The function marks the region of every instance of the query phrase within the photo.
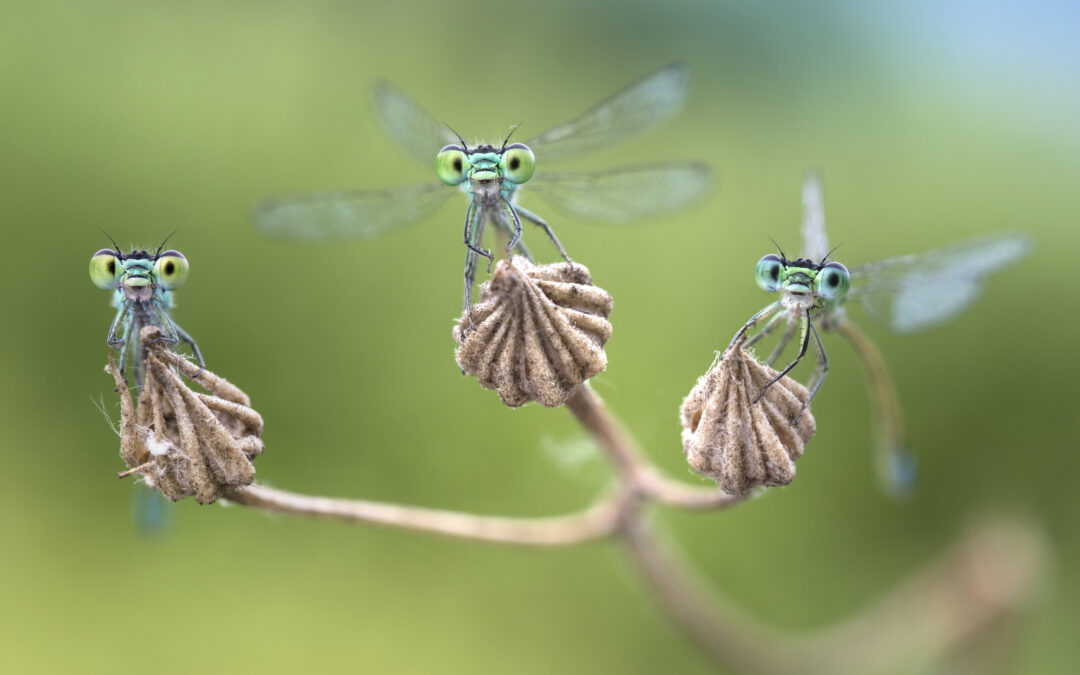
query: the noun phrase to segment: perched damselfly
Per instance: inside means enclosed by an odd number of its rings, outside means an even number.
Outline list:
[[[710,168],[699,162],[674,162],[626,167],[595,173],[553,173],[541,170],[533,177],[538,160],[566,159],[600,148],[653,125],[679,111],[686,97],[689,77],[685,66],[676,64],[664,68],[622,90],[576,118],[524,143],[511,143],[509,135],[498,144],[468,144],[446,126],[435,121],[405,94],[385,81],[376,85],[374,92],[376,114],[388,136],[421,161],[434,163],[440,182],[385,190],[329,193],[267,199],[256,211],[257,228],[264,234],[309,241],[372,236],[427,216],[455,192],[446,186],[457,186],[468,198],[463,237],[467,249],[464,279],[464,309],[468,312],[477,262],[481,256],[494,261],[492,251],[482,248],[482,237],[487,223],[508,236],[507,254],[517,253],[534,260],[522,241],[522,219],[542,228],[566,261],[571,260],[546,220],[516,203],[519,188],[526,182],[551,205],[574,217],[617,223],[649,217],[687,205],[704,194],[709,182]]]
[[[172,293],[187,280],[189,266],[187,260],[178,250],[163,251],[164,241],[154,254],[139,249],[124,254],[114,242],[114,249],[100,249],[90,258],[89,271],[93,283],[100,288],[113,291],[112,304],[117,310],[107,333],[107,344],[119,353],[118,366],[123,374],[129,361],[135,362],[136,385],[141,387],[143,379],[139,340],[139,334],[142,326],[156,326],[160,328],[165,342],[174,345],[182,341],[189,344],[201,368],[205,365],[195,341],[170,317],[169,312],[173,305]]]
[[[1000,234],[968,240],[930,252],[891,259],[849,270],[838,262],[831,261],[826,233],[821,183],[816,175],[807,175],[803,187],[802,255],[789,260],[784,253],[766,255],[758,261],[755,271],[756,282],[765,291],[780,294],[780,298],[753,316],[736,334],[727,350],[741,345],[748,348],[783,325],[781,337],[764,361],[769,366],[776,362],[799,331],[797,355],[756,395],[755,404],[770,385],[792,370],[809,351],[813,351],[817,362],[807,384],[811,400],[821,387],[830,366],[818,330],[838,332],[849,341],[863,366],[877,411],[877,468],[888,490],[901,494],[912,488],[915,466],[906,445],[899,403],[894,384],[875,345],[846,314],[845,302],[856,299],[871,316],[901,334],[925,329],[948,320],[979,297],[985,278],[1021,258],[1030,249],[1030,240],[1022,235]],[[762,327],[749,338],[746,334],[759,323]],[[799,415],[809,406],[809,398]]]

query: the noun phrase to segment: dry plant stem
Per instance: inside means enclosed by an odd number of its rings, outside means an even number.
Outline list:
[[[494,543],[545,546],[571,545],[608,536],[615,531],[626,497],[623,491],[616,490],[591,507],[574,514],[542,518],[512,518],[485,516],[458,512],[352,499],[338,499],[298,494],[256,485],[231,490],[226,496],[230,501],[266,511],[396,527],[433,534]]]
[[[966,534],[952,552],[854,620],[817,635],[802,637],[777,632],[755,623],[718,593],[647,520],[644,509],[647,498],[689,509],[731,505],[743,499],[714,489],[694,489],[663,476],[648,462],[586,383],[568,399],[566,406],[602,446],[625,482],[640,498],[626,503],[618,529],[627,551],[657,595],[664,609],[710,657],[740,673],[785,674],[789,673],[858,674],[888,672],[904,662],[919,659],[933,660],[970,641],[1024,607],[1044,566],[1045,544],[1028,529],[1009,523],[986,526]]]
[[[678,555],[677,550],[648,523],[635,518],[623,530],[627,550],[653,588],[661,604],[706,653],[740,673],[774,675],[792,673],[832,675],[894,672],[899,668],[937,660],[955,648],[976,640],[981,633],[999,628],[1003,620],[1016,616],[1028,603],[1044,569],[1046,544],[1027,527],[1000,521],[975,527],[962,536],[951,552],[891,592],[886,598],[850,621],[821,633],[801,637],[773,631],[751,621],[711,588],[710,584]]]
[[[714,660],[740,673],[766,673],[797,672],[783,669],[770,646],[769,635],[760,629],[751,626],[744,616],[736,613],[685,560],[680,560],[669,542],[660,538],[653,525],[640,519],[627,522],[622,532],[626,551],[650,586],[663,609],[704,652]]]
[[[624,431],[589,385],[583,383],[568,399],[565,404],[582,426],[593,436],[618,470],[620,477],[642,496],[665,504],[690,509],[710,509],[733,505],[745,499],[747,495],[732,495],[715,488],[697,487],[687,485],[671,479],[659,472]]]
[[[265,511],[380,525],[483,542],[537,546],[564,546],[617,535],[670,617],[715,661],[741,673],[777,675],[795,672],[826,675],[890,672],[917,661],[930,661],[973,641],[1023,608],[1042,569],[1043,543],[1026,528],[999,525],[966,535],[951,554],[940,560],[871,609],[829,631],[803,637],[771,630],[749,619],[714,590],[647,518],[647,504],[657,502],[692,510],[731,506],[745,499],[711,488],[695,488],[663,476],[645,457],[586,383],[572,392],[565,405],[594,438],[617,470],[616,488],[593,506],[575,514],[545,518],[505,518],[367,501],[302,495],[255,485],[232,489],[226,495],[231,501]]]
[[[318,517],[393,527],[459,538],[496,543],[541,546],[570,545],[613,535],[640,499],[652,499],[690,509],[716,508],[735,504],[743,498],[707,488],[698,489],[675,482],[659,474],[631,441],[588,385],[580,385],[565,404],[593,436],[616,466],[619,478],[617,485],[608,495],[591,507],[577,513],[562,516],[530,519],[498,517],[370,501],[304,495],[256,485],[233,489],[225,496],[233,502],[276,513]]]

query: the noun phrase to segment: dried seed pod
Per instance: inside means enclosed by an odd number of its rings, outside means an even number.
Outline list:
[[[815,432],[815,421],[808,408],[796,425],[792,424],[809,398],[808,389],[787,376],[772,384],[757,403],[751,403],[762,389],[779,372],[758,362],[735,344],[711,370],[703,375],[684,401],[681,410],[684,453],[691,467],[696,471],[714,478],[722,489],[733,494],[742,494],[758,486],[777,486],[789,484],[795,477],[795,461],[802,456],[805,445]]]
[[[140,339],[145,351],[145,379],[136,410],[126,383],[110,356],[109,367],[121,398],[121,455],[130,468],[119,476],[140,474],[147,485],[159,490],[173,502],[191,495],[201,504],[212,503],[230,488],[247,485],[254,481],[255,471],[251,460],[262,452],[262,420],[242,391],[219,376],[198,367],[168,349],[158,327],[148,326],[141,330]],[[199,383],[209,394],[194,391],[184,382],[179,373]]]
[[[611,336],[612,326],[607,320],[614,301],[607,292],[593,285],[588,270],[579,264],[560,263],[537,266],[519,256],[510,261],[500,260],[491,279],[480,286],[480,301],[471,308],[473,331],[467,312],[454,328],[453,334],[459,345],[456,351],[457,362],[464,372],[475,375],[483,387],[496,390],[505,405],[516,408],[533,399],[548,408],[562,405],[575,387],[606,369],[606,357],[603,346]]]

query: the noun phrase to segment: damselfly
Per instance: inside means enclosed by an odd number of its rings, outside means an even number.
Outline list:
[[[181,341],[189,344],[201,368],[205,365],[196,343],[168,314],[173,304],[172,293],[186,282],[189,266],[187,260],[178,250],[162,251],[164,241],[154,254],[138,249],[125,254],[114,244],[114,249],[101,249],[90,258],[89,271],[92,282],[100,288],[113,291],[112,305],[117,311],[107,333],[107,344],[119,352],[118,366],[123,374],[129,360],[134,360],[137,386],[142,384],[142,366],[139,352],[139,334],[142,327],[150,325],[161,328],[164,341],[173,346]]]
[[[802,255],[789,260],[782,251],[762,257],[755,268],[756,282],[765,291],[780,294],[780,298],[757,313],[737,332],[728,349],[740,344],[748,348],[783,325],[783,334],[764,362],[772,366],[799,330],[797,357],[758,393],[755,403],[769,386],[793,369],[809,351],[813,351],[817,362],[807,384],[813,399],[829,371],[828,361],[818,330],[838,332],[850,342],[862,363],[877,410],[878,436],[878,469],[888,488],[899,493],[910,489],[914,478],[914,463],[906,447],[899,403],[894,385],[878,349],[846,314],[845,302],[857,299],[869,314],[899,333],[918,331],[946,321],[972,303],[980,294],[985,278],[1023,257],[1031,246],[1027,237],[1003,233],[969,240],[925,253],[890,259],[849,270],[838,262],[830,261],[820,180],[811,174],[803,183]],[[747,332],[760,323],[763,327],[748,339]],[[799,415],[809,406],[808,400]]]
[[[494,257],[490,250],[482,248],[482,237],[487,223],[508,236],[507,254],[517,253],[533,260],[522,240],[522,219],[541,227],[567,262],[570,258],[547,222],[515,201],[520,188],[526,182],[550,204],[574,217],[618,223],[649,217],[687,205],[705,193],[711,172],[704,163],[676,162],[626,167],[597,173],[550,173],[540,170],[533,179],[538,157],[542,160],[565,159],[600,148],[660,122],[680,110],[688,89],[688,71],[679,63],[664,68],[618,92],[580,116],[524,143],[510,143],[510,135],[497,145],[467,143],[447,127],[435,121],[406,95],[385,81],[375,85],[376,114],[389,137],[425,163],[433,159],[440,182],[385,190],[330,193],[268,199],[258,206],[256,215],[257,227],[263,234],[310,241],[355,237],[373,237],[386,230],[415,221],[437,209],[454,191],[446,186],[457,186],[468,200],[463,237],[467,249],[464,279],[464,308],[468,311],[478,257],[487,257],[489,269]]]

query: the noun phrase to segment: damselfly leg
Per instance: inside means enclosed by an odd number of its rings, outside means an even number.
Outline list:
[[[517,213],[523,218],[542,228],[554,244],[563,258],[572,265],[573,263],[557,237],[547,222],[537,215],[520,206],[515,206]]]

